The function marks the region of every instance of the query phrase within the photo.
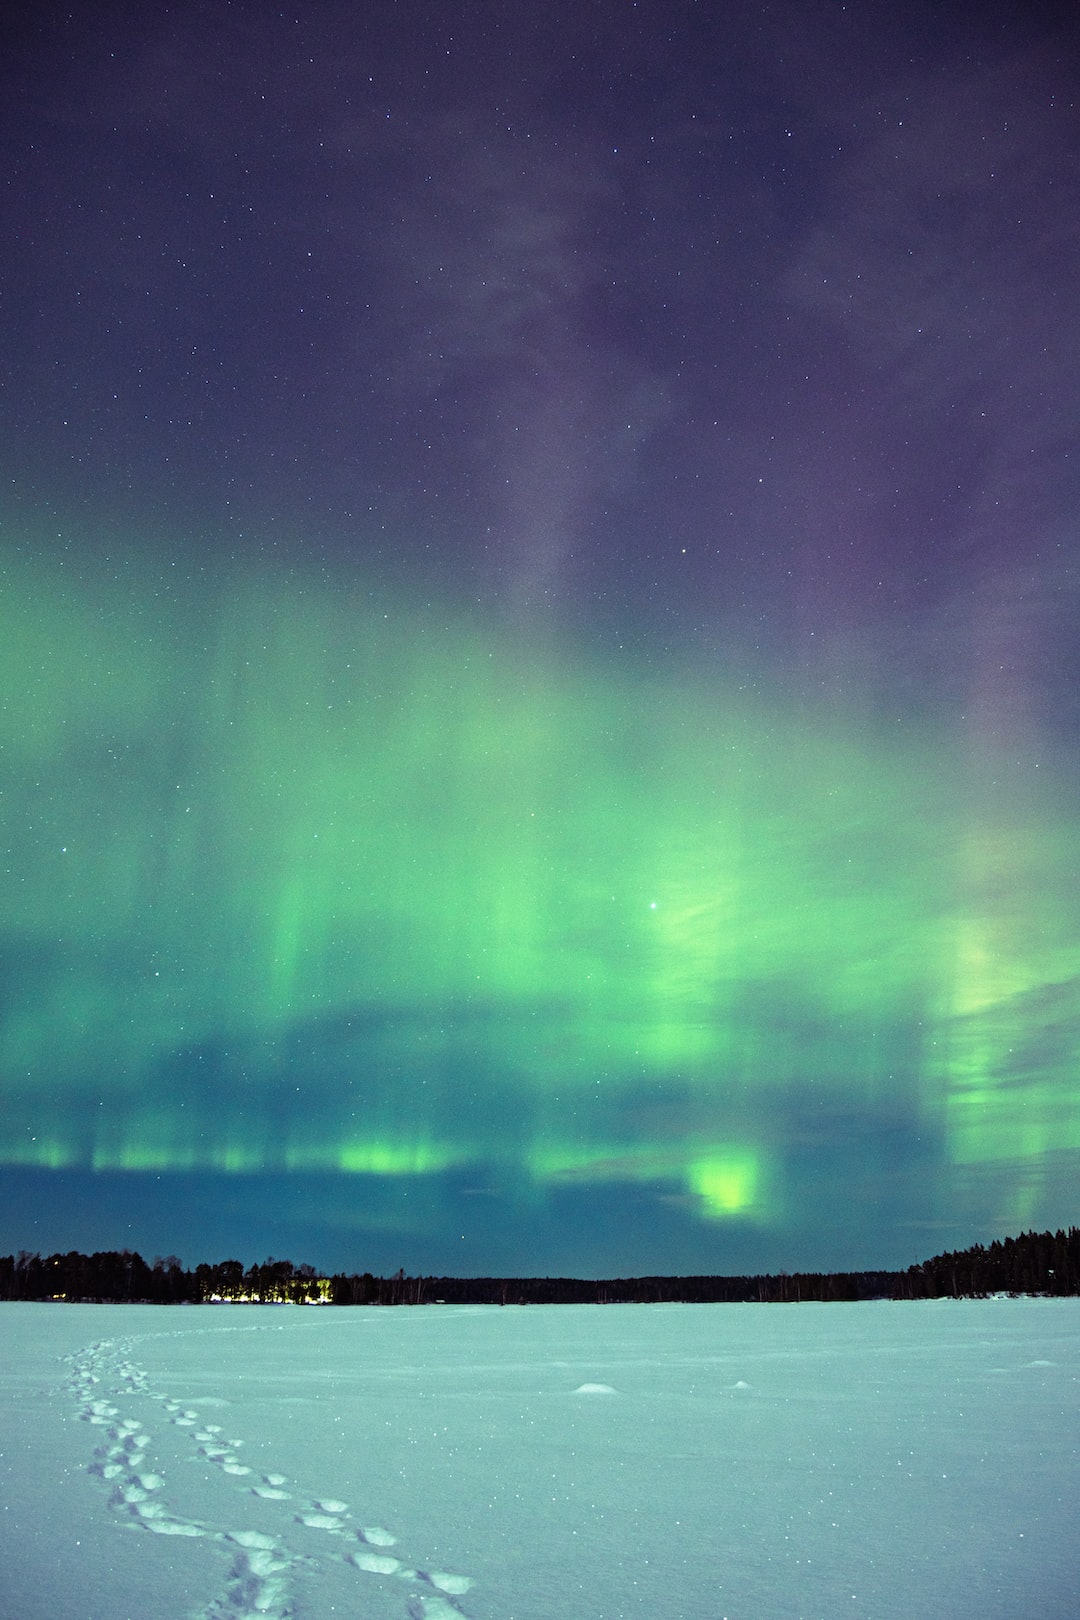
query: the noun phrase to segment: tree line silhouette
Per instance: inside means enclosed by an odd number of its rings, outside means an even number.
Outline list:
[[[0,1258],[0,1300],[198,1304],[222,1302],[351,1305],[493,1304],[855,1301],[877,1299],[979,1298],[994,1294],[1080,1295],[1080,1227],[1066,1230],[1027,1234],[936,1256],[902,1271],[882,1270],[742,1276],[661,1276],[609,1279],[406,1276],[403,1270],[388,1278],[364,1274],[321,1276],[313,1266],[270,1258],[246,1268],[235,1258],[186,1270],[176,1256],[158,1257],[150,1264],[130,1250],[42,1255],[25,1251]]]

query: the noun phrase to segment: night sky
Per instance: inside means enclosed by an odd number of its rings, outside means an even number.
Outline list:
[[[1080,31],[1073,6],[658,0],[390,0],[8,3],[0,30],[0,1249],[131,1248],[196,1260],[274,1255],[345,1270],[601,1275],[903,1265],[943,1249],[1080,1219]]]

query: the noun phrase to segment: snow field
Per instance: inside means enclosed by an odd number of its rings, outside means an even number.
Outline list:
[[[1071,1620],[1080,1610],[1080,1561],[1073,1528],[1080,1499],[1080,1301],[1010,1300],[814,1306],[427,1307],[416,1310],[0,1306],[0,1615],[6,1620],[146,1620],[339,1620],[795,1620],[911,1620]]]

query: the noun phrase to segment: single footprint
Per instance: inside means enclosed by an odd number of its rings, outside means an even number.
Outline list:
[[[345,1521],[336,1515],[326,1513],[310,1512],[296,1515],[297,1521],[307,1527],[328,1531],[337,1531],[345,1528]]]
[[[409,1613],[413,1620],[461,1620],[461,1611],[446,1599],[440,1596],[414,1598],[409,1605]]]
[[[431,1572],[428,1577],[432,1585],[444,1593],[455,1595],[462,1595],[469,1591],[474,1583],[470,1578],[441,1572]]]
[[[273,1537],[261,1532],[249,1531],[233,1531],[225,1532],[226,1539],[232,1541],[248,1550],[262,1550],[271,1551],[276,1549],[277,1543]]]
[[[372,1546],[383,1547],[391,1547],[397,1544],[397,1539],[392,1533],[378,1526],[364,1526],[357,1533],[359,1538]]]
[[[382,1575],[394,1574],[402,1568],[400,1560],[390,1555],[359,1552],[354,1552],[347,1555],[349,1560],[358,1568],[364,1571]]]
[[[146,1528],[158,1534],[192,1537],[201,1537],[207,1532],[201,1527],[191,1522],[165,1518],[155,1518],[146,1523]]]

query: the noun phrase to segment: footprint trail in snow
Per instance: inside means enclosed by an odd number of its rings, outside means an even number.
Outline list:
[[[107,1487],[109,1508],[132,1527],[157,1535],[207,1539],[225,1548],[230,1562],[219,1593],[203,1613],[203,1620],[291,1620],[298,1615],[294,1577],[333,1562],[402,1587],[402,1612],[413,1620],[463,1620],[460,1599],[474,1584],[468,1576],[420,1566],[399,1555],[397,1537],[379,1524],[360,1521],[349,1504],[332,1495],[309,1495],[282,1473],[257,1471],[242,1460],[243,1440],[228,1435],[221,1424],[208,1422],[198,1408],[208,1402],[185,1403],[150,1388],[145,1372],[132,1357],[137,1338],[98,1341],[63,1360],[70,1366],[69,1386],[82,1420],[102,1433],[89,1470]],[[169,1480],[193,1462],[216,1469],[237,1510],[231,1518],[187,1517],[175,1508]],[[252,1528],[244,1507],[261,1513],[265,1525]],[[202,1492],[209,1506],[214,1505],[212,1492]]]

